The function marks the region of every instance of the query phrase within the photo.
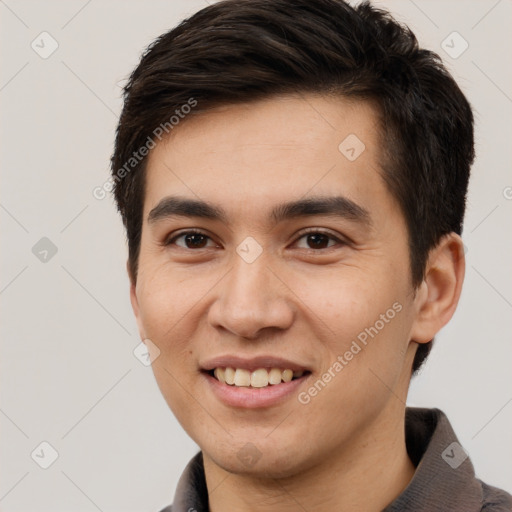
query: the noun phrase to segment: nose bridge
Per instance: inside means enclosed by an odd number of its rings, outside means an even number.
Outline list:
[[[269,263],[268,258],[262,254],[255,258],[244,258],[244,253],[239,254],[240,247],[244,249],[241,243],[233,259],[233,265],[231,270],[223,281],[219,296],[210,313],[210,320],[213,325],[224,328],[239,336],[246,338],[255,338],[260,330],[270,327],[284,329],[289,326],[293,318],[293,314],[287,299],[285,288],[281,282],[268,267]]]
[[[234,258],[233,267],[229,281],[230,288],[229,293],[226,297],[231,300],[237,305],[241,307],[246,307],[253,304],[255,309],[259,309],[265,306],[269,299],[272,291],[269,287],[269,271],[267,267],[268,262],[266,257],[261,256],[251,263],[238,256]]]

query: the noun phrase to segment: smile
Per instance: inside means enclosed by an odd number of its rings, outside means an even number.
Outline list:
[[[295,360],[264,353],[255,357],[244,357],[240,355],[223,354],[199,362],[199,368],[207,388],[218,400],[229,407],[244,408],[266,408],[280,405],[297,394],[312,375],[312,369]]]

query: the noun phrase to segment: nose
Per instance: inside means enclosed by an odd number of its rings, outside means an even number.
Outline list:
[[[294,312],[291,302],[292,293],[278,272],[269,268],[267,259],[261,256],[255,261],[248,263],[241,258],[235,255],[233,267],[221,281],[216,288],[218,294],[209,311],[209,323],[217,329],[222,328],[239,337],[253,340],[259,338],[263,330],[284,330],[290,327],[293,322]]]

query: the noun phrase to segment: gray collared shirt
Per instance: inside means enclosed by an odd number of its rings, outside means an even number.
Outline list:
[[[489,485],[476,478],[473,466],[460,444],[445,414],[440,409],[413,408],[408,407],[406,411],[405,429],[407,450],[410,458],[416,468],[414,476],[404,491],[381,512],[438,512],[442,511],[459,512],[512,512],[512,496],[505,491]],[[188,464],[179,481],[174,498],[173,505],[165,508],[159,512],[209,512],[208,492],[204,474],[202,452],[199,452]]]

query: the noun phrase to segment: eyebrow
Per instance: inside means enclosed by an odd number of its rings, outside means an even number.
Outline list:
[[[369,227],[372,223],[369,211],[344,196],[334,196],[324,197],[320,196],[297,200],[276,205],[271,211],[269,217],[276,225],[280,222],[298,217],[315,216],[329,216],[343,218]],[[166,196],[149,213],[147,221],[151,224],[172,217],[195,217],[228,223],[228,216],[223,208],[204,201],[177,196]]]

